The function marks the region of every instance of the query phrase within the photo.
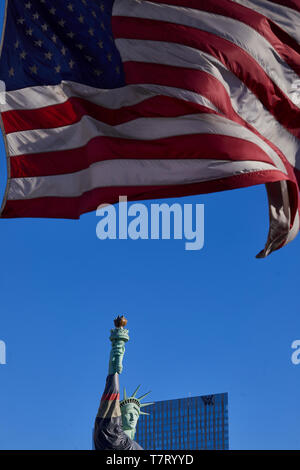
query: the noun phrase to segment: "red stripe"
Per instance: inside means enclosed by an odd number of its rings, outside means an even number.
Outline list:
[[[296,179],[295,178],[295,182],[288,181],[288,189],[290,206],[291,214],[291,223],[290,228],[293,226],[295,217],[298,210],[299,212],[300,210],[300,205],[299,190],[299,186]]]
[[[261,172],[237,175],[230,177],[212,181],[192,184],[171,186],[133,187],[121,187],[99,188],[85,193],[81,196],[73,198],[48,197],[35,199],[7,201],[1,218],[27,217],[54,218],[63,218],[78,219],[81,214],[96,210],[99,205],[103,203],[118,203],[120,195],[127,195],[128,200],[138,200],[177,197],[214,192],[244,187],[287,179],[285,175],[277,170],[266,170]]]
[[[151,0],[155,3],[181,6],[212,13],[228,17],[244,23],[252,28],[269,41],[272,46],[291,67],[299,74],[300,72],[300,46],[295,39],[290,36],[271,20],[264,15],[248,7],[236,3],[229,0],[211,0],[208,2],[199,2],[199,0],[189,0],[187,6],[187,2],[183,0]]]
[[[114,401],[119,400],[120,396],[120,394],[118,393],[109,393],[107,394],[103,394],[101,399],[101,403],[103,401]]]
[[[84,147],[65,151],[44,153],[40,154],[24,155],[10,158],[12,178],[19,178],[73,173],[84,169],[96,162],[105,160],[122,159],[192,159],[207,158],[219,160],[228,160],[237,161],[250,160],[266,162],[275,166],[269,156],[254,143],[239,138],[213,134],[196,134],[192,135],[184,135],[149,141],[121,139],[106,137],[97,137],[93,139]]]
[[[157,117],[176,117],[190,114],[207,113],[216,113],[206,107],[196,103],[190,102],[176,98],[161,95],[146,99],[142,102],[135,105],[121,108],[117,110],[112,110],[92,103],[81,98],[71,98],[67,101],[57,105],[30,110],[16,110],[4,112],[2,116],[5,128],[7,134],[15,132],[37,129],[44,129],[55,128],[74,124],[86,115],[110,125],[118,125],[140,117],[152,118]],[[198,92],[209,99],[215,107],[222,111],[225,116],[238,123],[253,130],[233,109],[230,98],[224,86],[213,76],[205,72],[200,72],[196,74],[198,76],[197,85],[199,85]],[[181,71],[181,77],[185,76],[184,71]],[[214,93],[210,92],[213,88]],[[256,130],[254,132],[258,134]]]
[[[145,158],[149,157],[158,158],[163,154],[170,158],[183,156],[194,157],[204,156],[195,153],[191,147],[195,135],[187,143],[184,135],[176,144],[175,152],[172,146],[172,138],[144,143],[139,140],[120,139],[107,137],[100,137],[92,140],[85,146],[78,149],[48,153],[28,154],[11,158],[12,177],[20,177],[70,173],[87,167],[92,163],[106,159],[119,158]],[[80,120],[83,115],[89,115],[96,119],[101,119],[108,124],[116,125],[138,117],[174,117],[201,113],[214,114],[220,114],[201,105],[172,97],[160,95],[146,99],[142,102],[135,105],[121,108],[117,110],[110,110],[80,98],[73,98],[64,103],[58,105],[32,110],[9,111],[2,114],[6,129],[11,132],[40,128],[56,127],[70,125]],[[253,127],[245,121],[233,110],[230,99],[223,85],[207,73],[208,82],[215,81],[214,85],[207,86],[207,82],[203,80],[202,94],[212,101],[215,106],[221,108],[225,116],[248,129],[267,143],[281,158],[289,172],[289,176],[293,178],[290,166],[285,157],[274,144],[264,137]],[[236,155],[235,159],[252,159],[251,155],[246,157]],[[225,152],[224,157],[230,159],[230,152]],[[211,95],[211,89],[216,90],[218,86],[218,92]],[[257,152],[253,152],[253,158],[256,159]],[[198,139],[202,142],[203,137],[199,135]],[[267,161],[265,155],[261,161]],[[171,143],[171,148],[166,147]],[[210,143],[210,148],[215,149]]]
[[[209,109],[196,103],[192,103],[172,97],[159,95],[148,98],[137,104],[116,109],[110,109],[96,104],[82,98],[73,97],[63,103],[46,107],[34,109],[18,110],[7,111],[2,113],[3,122],[7,134],[17,132],[38,129],[45,129],[56,128],[70,125],[79,122],[83,116],[89,115],[93,118],[109,125],[114,126],[142,117],[175,117],[187,114],[193,114],[201,112],[209,112]],[[222,94],[224,101],[226,100],[226,95],[224,87],[222,85],[218,90],[218,94]],[[227,106],[230,107],[230,100],[227,98]]]
[[[193,28],[157,21],[129,18],[113,17],[114,36],[133,39],[153,40],[178,43],[206,52],[215,57],[221,62],[244,83],[259,99],[275,118],[293,134],[300,137],[300,119],[299,110],[270,78],[253,58],[241,48],[226,40],[209,33]],[[184,88],[203,94],[204,85],[201,81],[204,79],[203,72],[192,69],[129,61],[124,64],[126,79],[127,84],[148,83],[153,83]],[[215,91],[208,82],[206,96],[211,95],[212,102]]]
[[[140,117],[175,117],[187,114],[193,114],[201,112],[207,112],[208,108],[200,105],[176,98],[160,95],[145,99],[143,102],[133,105],[113,110],[97,105],[81,98],[71,98],[67,101],[57,105],[31,110],[19,110],[7,111],[2,114],[5,129],[7,134],[19,131],[54,128],[73,124],[79,121],[85,115],[89,115],[98,120],[110,125],[118,125]],[[191,90],[195,91],[197,86],[197,92],[208,98],[222,113],[232,119],[237,118],[240,123],[240,119],[233,109],[230,98],[225,88],[220,81],[207,72],[201,71],[196,71],[193,75],[194,89],[191,82],[191,78],[189,79]],[[176,74],[179,80],[179,85],[186,75],[185,71],[190,72],[190,69],[180,69]],[[173,67],[170,73],[173,77]]]
[[[77,149],[47,153],[28,154],[11,158],[12,177],[21,177],[70,173],[87,167],[92,163],[106,159],[119,158],[145,158],[149,157],[158,158],[163,154],[170,158],[183,156],[198,157],[202,155],[196,154],[191,147],[195,135],[188,141],[184,136],[176,144],[175,152],[172,146],[172,138],[144,143],[139,140],[120,139],[107,137],[100,137],[92,140],[84,147]],[[46,127],[70,125],[80,120],[83,115],[90,115],[96,119],[101,119],[108,124],[116,125],[138,117],[174,117],[201,113],[214,114],[220,114],[199,104],[165,96],[156,96],[145,100],[141,103],[119,109],[119,111],[107,109],[80,98],[71,98],[71,105],[67,102],[54,106],[55,111],[52,115],[52,107],[41,108],[34,110],[10,111],[3,113],[3,118],[7,131],[19,131],[42,127],[41,123]],[[221,108],[225,116],[248,129],[267,143],[281,158],[289,172],[289,176],[293,179],[290,166],[285,157],[272,142],[265,138],[253,127],[245,121],[233,110],[229,96],[223,86],[215,79],[214,91],[218,85],[218,93],[211,95],[211,86],[207,87],[207,82],[203,80],[202,94],[212,100],[215,106]],[[235,159],[252,159],[250,151],[250,157],[236,155]],[[68,114],[69,109],[76,110],[77,115],[72,113]],[[230,152],[225,152],[224,157],[230,159]],[[256,159],[257,152],[253,152],[253,158]],[[261,161],[268,161],[263,156]],[[201,135],[198,136],[203,144]],[[211,76],[207,74],[209,82]],[[171,148],[166,147],[171,143]],[[210,148],[216,148],[210,144]]]

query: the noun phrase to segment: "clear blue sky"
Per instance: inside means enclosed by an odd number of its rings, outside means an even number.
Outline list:
[[[265,260],[255,260],[255,254],[264,246],[268,229],[267,201],[264,186],[181,199],[181,202],[205,203],[205,245],[202,251],[185,251],[183,241],[162,240],[154,241],[99,241],[96,236],[97,216],[93,213],[83,216],[80,221],[30,219],[0,220],[1,252],[0,288],[1,298],[0,339],[7,343],[7,365],[0,365],[0,449],[90,449],[92,426],[106,378],[110,344],[108,338],[113,318],[118,314],[127,314],[131,339],[127,346],[121,382],[130,392],[141,382],[143,391],[152,390],[151,400],[160,400],[223,392],[229,392],[229,432],[231,449],[300,449],[299,421],[300,417],[299,397],[300,367],[291,363],[291,342],[300,338],[299,289],[299,272],[300,238]],[[4,151],[1,139],[0,164],[0,184],[2,193],[5,179]]]

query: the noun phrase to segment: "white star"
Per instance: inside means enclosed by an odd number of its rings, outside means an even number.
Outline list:
[[[102,42],[101,40],[97,43],[100,48],[103,48],[103,40]]]
[[[9,71],[9,75],[10,77],[14,76],[15,72],[14,74],[14,68],[12,67]]]
[[[35,20],[38,20],[40,15],[36,12],[33,16],[34,21]]]
[[[56,67],[55,68],[56,73],[60,73],[61,69],[61,66],[59,65]]]
[[[92,11],[92,15],[95,19],[97,16],[95,11]]]
[[[56,9],[54,8],[52,8],[49,10],[50,14],[55,15]]]
[[[112,55],[111,54],[107,54],[107,58],[109,62],[110,61],[111,63],[112,59]]]
[[[32,4],[30,3],[32,2],[27,2],[29,3],[25,4],[25,8],[27,9],[31,9]]]
[[[95,69],[94,71],[95,75],[100,76],[102,73],[102,71],[98,69]]]
[[[57,36],[54,34],[51,39],[52,39],[52,40],[55,44],[57,41]]]
[[[18,48],[20,44],[19,40],[17,40],[14,45],[15,49],[17,49]]]
[[[47,31],[48,30],[48,26],[46,23],[42,25],[42,29],[43,31]]]
[[[81,44],[76,44],[76,47],[80,49],[81,50],[83,50],[84,46]]]
[[[26,34],[30,36],[32,36],[33,30],[32,28],[28,28],[30,29],[26,30]]]
[[[17,21],[18,24],[24,24],[25,20],[24,18],[19,18]]]
[[[87,5],[87,1],[86,0],[82,0],[82,3],[85,5]]]
[[[64,55],[65,57],[67,50],[65,47],[62,47],[61,51],[62,55]]]
[[[69,3],[71,4],[68,4],[67,8],[72,12],[74,11],[74,7],[73,4]]]
[[[105,8],[104,5],[104,4],[101,4],[100,8],[103,13]]]
[[[90,28],[89,31],[88,31],[91,36],[94,36],[94,29],[92,28]]]
[[[105,26],[103,22],[101,22],[101,27],[104,31],[105,30]]]
[[[47,59],[50,60],[51,60],[53,55],[49,50],[49,52],[44,54]]]
[[[89,56],[86,55],[85,57],[87,61],[88,60],[90,63],[93,59],[93,58]]]
[[[78,20],[80,23],[84,23],[84,19],[83,15],[79,15],[81,16],[78,18]]]
[[[36,42],[35,40],[35,45],[39,47],[42,47],[43,41],[41,40],[37,40]]]
[[[71,38],[72,40],[75,35],[73,32],[72,32],[68,33],[67,36]]]
[[[70,60],[69,65],[71,69],[74,67],[75,62],[72,60]]]
[[[37,74],[37,66],[35,65],[31,67],[29,67],[29,68],[31,72],[31,73],[36,74]]]
[[[64,26],[66,22],[65,20],[61,19],[58,24],[62,27],[64,27]]]
[[[20,53],[20,58],[24,60],[26,58],[27,54],[27,52],[26,51],[22,51],[22,53]]]

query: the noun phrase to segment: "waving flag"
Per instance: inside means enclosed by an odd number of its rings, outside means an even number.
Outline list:
[[[9,177],[1,217],[45,217],[78,218],[81,214],[95,209],[100,204],[117,202],[119,195],[127,195],[129,200],[190,195],[266,183],[269,198],[270,228],[266,247],[258,256],[262,257],[292,240],[299,231],[300,110],[300,0],[152,0],[72,0],[63,2],[56,0],[7,0],[0,67],[0,78],[6,86],[1,112],[6,146]]]

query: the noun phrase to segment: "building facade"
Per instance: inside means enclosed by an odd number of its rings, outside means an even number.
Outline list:
[[[165,450],[192,449],[196,450],[207,449],[216,449],[220,450],[229,448],[228,424],[228,393],[193,397],[155,402],[154,404],[147,407],[147,411],[150,415],[141,415],[139,419],[135,439],[145,450],[150,449]]]

